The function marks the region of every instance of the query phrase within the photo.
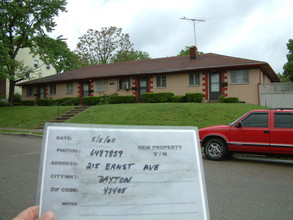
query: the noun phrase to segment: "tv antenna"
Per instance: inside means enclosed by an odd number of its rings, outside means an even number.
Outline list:
[[[195,18],[191,18],[181,17],[183,18],[179,18],[183,20],[191,21],[193,22],[194,32],[195,46],[197,46],[196,39],[196,24],[203,22],[205,22],[205,20],[203,19]]]

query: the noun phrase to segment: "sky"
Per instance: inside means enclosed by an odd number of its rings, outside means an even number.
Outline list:
[[[71,51],[75,49],[80,37],[86,33],[88,29],[99,30],[103,27],[115,26],[122,29],[123,33],[129,34],[130,40],[134,45],[135,50],[148,52],[151,58],[177,56],[181,50],[188,46],[196,45],[199,51],[262,61],[269,63],[276,73],[283,73],[283,66],[287,61],[286,53],[288,55],[287,44],[289,39],[293,39],[293,0],[287,0],[67,0],[67,13],[61,13],[55,20],[57,24],[51,37],[56,37],[60,35],[67,39],[67,43]],[[184,17],[190,19],[200,19],[205,21],[195,23],[195,35],[193,21],[180,19]]]

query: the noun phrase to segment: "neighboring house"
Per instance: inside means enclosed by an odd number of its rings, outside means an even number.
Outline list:
[[[20,49],[16,57],[16,60],[19,61],[23,62],[23,64],[24,68],[28,68],[34,71],[28,75],[26,75],[24,80],[20,82],[22,82],[47,76],[56,74],[56,70],[55,69],[52,65],[48,65],[41,61],[40,57],[38,55],[36,56],[32,56],[34,55],[30,54],[30,49],[28,48],[22,48],[24,49]],[[9,80],[0,80],[0,97],[3,98],[8,98],[9,92]],[[22,92],[21,87],[17,86],[15,88],[15,94],[17,93],[22,94]]]
[[[242,101],[253,104],[259,104],[258,86],[260,83],[279,82],[279,78],[268,63],[264,62],[227,56],[210,53],[202,54],[197,54],[197,47],[191,47],[190,52],[190,56],[181,56],[133,61],[84,67],[59,74],[18,84],[23,87],[23,91],[22,96],[23,100],[30,100],[42,98],[51,98],[97,96],[114,94],[123,95],[135,95],[138,101],[140,101],[141,94],[148,92],[154,93],[163,92],[171,92],[177,95],[183,95],[190,92],[199,92],[204,94],[204,101],[217,100],[219,96],[232,97],[237,97]]]

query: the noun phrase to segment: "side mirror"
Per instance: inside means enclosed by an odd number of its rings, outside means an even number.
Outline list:
[[[240,120],[235,127],[239,128],[243,127],[243,124]]]

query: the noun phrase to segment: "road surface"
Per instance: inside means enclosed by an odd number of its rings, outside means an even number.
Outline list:
[[[246,159],[234,159],[218,162],[203,159],[207,192],[211,219],[240,220],[245,219],[256,220],[263,219],[282,220],[293,219],[293,161]],[[39,163],[42,140],[41,138],[6,135],[0,135],[0,220],[9,220],[22,210],[29,206],[36,204],[36,197]]]

